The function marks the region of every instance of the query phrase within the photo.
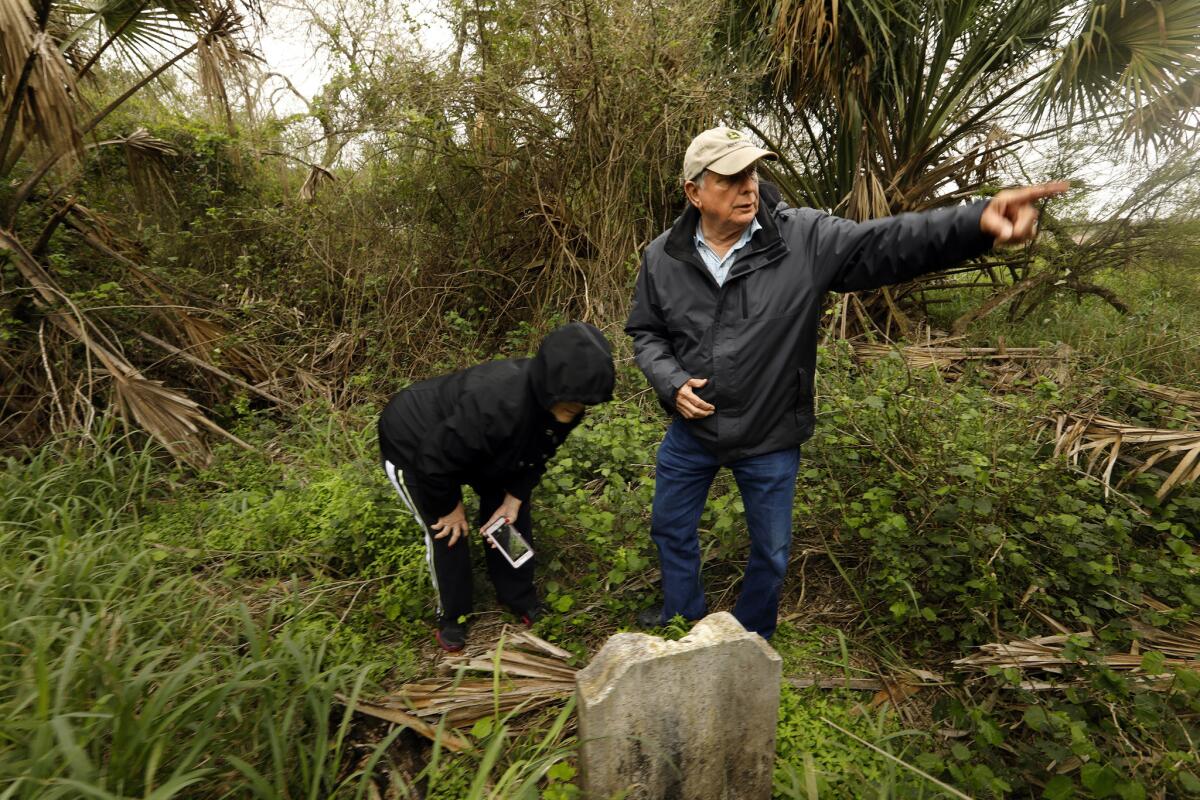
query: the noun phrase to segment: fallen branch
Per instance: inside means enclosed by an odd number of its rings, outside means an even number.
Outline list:
[[[178,356],[194,366],[217,376],[275,404],[293,411],[297,406],[293,403],[275,396],[183,350],[144,331],[134,330],[136,334],[146,341],[159,347],[169,353]]]

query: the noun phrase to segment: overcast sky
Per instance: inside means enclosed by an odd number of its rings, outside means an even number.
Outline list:
[[[317,42],[310,35],[305,13],[290,9],[286,2],[273,2],[263,8],[267,23],[258,33],[257,49],[266,62],[268,70],[286,75],[300,91],[310,99],[318,92],[330,75],[325,57],[316,50]],[[419,27],[419,47],[430,52],[445,51],[453,41],[453,31],[430,10],[435,6],[432,2],[405,2],[401,1],[401,5]],[[334,0],[307,0],[310,4],[319,8],[335,6]],[[292,111],[300,109],[296,100],[288,103],[287,110]],[[395,25],[397,21],[389,20],[388,25]]]
[[[270,71],[286,75],[301,93],[311,99],[331,75],[326,60],[317,50],[317,40],[310,36],[305,14],[291,9],[285,4],[296,0],[279,0],[264,8],[267,24],[259,29],[257,46]],[[453,42],[453,33],[449,26],[433,12],[437,0],[391,0],[408,15],[415,35],[413,46],[432,54],[447,51]],[[1089,199],[1089,211],[1093,214],[1104,213],[1101,208],[1128,194],[1132,186],[1124,185],[1134,177],[1129,170],[1105,159],[1090,160],[1075,176],[1095,187],[1109,187],[1094,193]],[[275,94],[278,112],[289,113],[303,110],[302,104],[284,91]],[[339,0],[305,0],[316,7],[332,9]],[[404,27],[404,20],[391,19],[385,24],[393,30]],[[1027,150],[1023,158],[1036,169],[1037,156]]]

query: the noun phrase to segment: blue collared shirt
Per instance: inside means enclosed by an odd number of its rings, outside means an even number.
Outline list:
[[[736,259],[738,253],[750,240],[756,231],[760,230],[762,226],[755,217],[740,238],[728,251],[723,258],[719,257],[709,246],[704,239],[701,224],[697,223],[694,240],[697,251],[705,265],[713,276],[719,286],[724,283]]]

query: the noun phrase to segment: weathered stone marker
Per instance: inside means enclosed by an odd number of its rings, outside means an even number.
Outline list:
[[[588,666],[576,674],[576,688],[580,725],[582,781],[586,800],[606,800],[624,789],[629,800],[768,800],[771,796],[782,659],[761,637],[745,630],[731,614],[721,612],[702,619],[684,639],[674,642],[639,633],[614,634]]]

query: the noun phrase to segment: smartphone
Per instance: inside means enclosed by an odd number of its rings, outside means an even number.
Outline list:
[[[499,551],[513,568],[519,567],[533,557],[533,551],[529,544],[514,526],[502,517],[484,531],[484,535],[490,541],[495,543]]]

